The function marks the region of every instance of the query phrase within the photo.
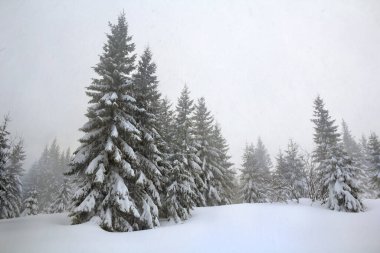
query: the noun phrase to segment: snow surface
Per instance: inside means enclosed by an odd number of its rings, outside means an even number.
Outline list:
[[[218,207],[195,208],[191,219],[182,224],[163,223],[161,227],[150,230],[125,233],[112,233],[101,230],[93,221],[79,225],[69,225],[67,214],[46,214],[0,221],[0,253],[26,252],[30,253],[59,252],[71,253],[88,252],[121,252],[125,253],[148,252],[192,252],[216,252],[220,253],[245,252],[273,252],[310,253],[314,252],[333,253],[345,252],[370,253],[380,253],[380,199],[364,201],[368,211],[361,213],[346,213],[331,211],[310,202],[306,199],[302,199],[299,205],[295,204],[241,204]]]

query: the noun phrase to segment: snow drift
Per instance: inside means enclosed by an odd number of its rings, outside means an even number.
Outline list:
[[[302,199],[300,204],[241,204],[217,207],[196,208],[191,219],[181,224],[162,223],[161,227],[149,230],[125,233],[112,233],[101,230],[93,221],[79,225],[69,225],[70,221],[66,214],[47,214],[0,221],[0,244],[2,253],[26,252],[30,253],[57,252],[73,253],[86,252],[124,252],[166,252],[216,252],[220,253],[243,252],[293,252],[324,252],[355,252],[376,253],[380,252],[380,200],[368,200],[364,202],[367,208],[366,212],[356,213],[347,213],[330,211],[315,204],[306,199]]]

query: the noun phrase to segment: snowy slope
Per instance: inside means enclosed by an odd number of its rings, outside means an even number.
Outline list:
[[[197,208],[193,213],[193,217],[183,224],[163,224],[162,227],[151,230],[128,233],[110,233],[102,230],[92,222],[86,224],[71,226],[66,214],[44,215],[0,221],[0,253],[26,252],[30,253],[59,252],[71,253],[82,252],[121,252],[125,253],[148,252],[219,252],[261,252],[309,252],[337,253],[341,252],[380,253],[380,199],[364,201],[368,209],[365,213],[340,213],[328,210],[315,205],[311,206],[309,200],[302,200],[300,204],[242,204],[218,207]]]

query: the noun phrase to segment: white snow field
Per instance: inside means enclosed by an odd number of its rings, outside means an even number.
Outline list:
[[[93,222],[71,226],[66,214],[41,215],[0,221],[0,253],[13,252],[28,253],[61,252],[68,253],[91,252],[118,252],[122,253],[155,252],[187,252],[191,253],[206,252],[228,253],[237,252],[269,252],[310,253],[314,252],[333,253],[349,252],[366,253],[380,253],[380,200],[366,200],[367,211],[362,213],[344,213],[327,210],[315,204],[311,205],[309,200],[303,199],[300,204],[238,204],[229,206],[198,208],[194,210],[192,218],[183,224],[174,224],[164,223],[161,227],[150,230],[126,233],[111,233],[103,231]]]

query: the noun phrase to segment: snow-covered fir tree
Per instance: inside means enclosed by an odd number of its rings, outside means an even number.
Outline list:
[[[315,148],[313,152],[314,161],[317,163],[317,172],[319,180],[318,184],[320,184],[320,191],[318,195],[318,200],[323,200],[327,196],[328,192],[327,186],[323,184],[322,180],[325,178],[324,171],[321,167],[323,162],[329,157],[329,151],[332,147],[336,147],[340,139],[340,135],[337,131],[337,127],[335,124],[335,120],[331,119],[329,112],[325,107],[325,105],[321,97],[317,95],[317,97],[314,101],[314,108],[313,117],[311,121],[314,123],[314,138]]]
[[[50,209],[50,213],[61,213],[68,210],[71,200],[72,193],[71,186],[69,180],[65,178],[59,188],[58,194],[55,197],[55,201],[51,204]]]
[[[202,171],[200,166],[201,162],[196,153],[195,140],[194,141],[192,114],[194,109],[193,106],[193,102],[190,98],[190,93],[186,85],[182,91],[176,107],[175,127],[174,135],[172,162],[172,167],[169,172],[168,177],[168,184],[165,203],[169,218],[177,222],[181,220],[185,220],[189,217],[191,209],[196,205],[201,206],[205,205],[205,200],[202,192],[205,187],[203,182],[200,176]]]
[[[21,178],[23,174],[23,163],[25,159],[25,154],[22,139],[13,145],[13,146],[10,152],[8,161],[6,165],[7,174],[8,180],[8,185],[6,194],[8,200],[10,204],[10,210],[9,208],[8,218],[18,217],[20,215],[22,208],[22,185]]]
[[[294,199],[298,200],[306,195],[306,176],[304,164],[302,157],[299,152],[299,149],[297,144],[291,140],[290,141],[284,155],[281,152],[277,158],[276,174],[280,177],[278,179],[282,181],[282,189],[286,191],[287,199]]]
[[[5,117],[4,120],[0,126],[0,176],[0,187],[1,191],[5,191],[6,180],[5,176],[5,172],[6,164],[9,154],[9,150],[10,146],[9,141],[9,134],[10,134],[7,129],[8,124],[9,120],[9,117]]]
[[[266,171],[262,166],[257,160],[259,156],[256,153],[257,148],[255,148],[252,144],[246,146],[243,156],[243,161],[240,178],[241,189],[240,192],[241,200],[246,203],[258,203],[269,202],[271,194],[270,190],[270,182],[269,171]]]
[[[380,142],[378,137],[375,133],[371,133],[368,140],[367,146],[366,146],[368,154],[367,158],[368,160],[371,186],[375,192],[375,195],[378,199],[380,196]]]
[[[226,180],[229,180],[228,168],[226,168],[221,156],[223,151],[219,149],[221,145],[216,145],[219,140],[213,138],[219,138],[213,134],[214,127],[213,122],[213,118],[207,108],[204,98],[200,98],[195,106],[194,121],[194,134],[197,151],[197,155],[202,162],[201,165],[202,170],[201,177],[205,185],[203,193],[207,206],[219,205],[227,202],[227,203],[232,201],[226,198],[228,189],[224,188]],[[222,195],[224,195],[224,200],[222,199]]]
[[[332,210],[350,212],[356,212],[363,211],[364,208],[359,196],[361,192],[358,178],[362,172],[361,169],[356,166],[352,159],[344,150],[342,144],[337,144],[339,145],[328,147],[328,156],[322,163],[321,169],[324,176],[323,179],[323,184],[328,188],[328,194],[324,202],[325,202],[328,208]]]
[[[10,147],[9,140],[9,133],[7,129],[9,120],[9,117],[5,116],[3,123],[0,126],[0,219],[8,218],[13,212],[13,203],[12,205],[13,200],[8,198],[10,197],[7,194],[9,188],[11,184],[9,177],[7,168],[6,164],[9,157],[9,152]]]
[[[4,118],[4,122],[0,126],[0,219],[17,217],[20,215],[22,202],[22,187],[21,178],[23,171],[22,165],[25,159],[25,155],[22,142],[21,140],[11,146],[9,138],[10,134],[7,129],[9,118],[8,116]]]
[[[356,167],[360,168],[362,172],[358,179],[363,192],[362,195],[365,197],[371,197],[372,193],[370,176],[370,172],[365,152],[362,148],[356,141],[348,127],[347,123],[343,119],[342,124],[342,142],[344,150],[351,157],[352,161]]]
[[[220,183],[218,186],[219,190],[219,194],[221,198],[221,204],[230,204],[236,199],[237,191],[237,184],[235,175],[237,174],[230,167],[234,164],[230,162],[230,155],[228,154],[229,148],[226,140],[223,136],[219,124],[215,123],[212,132],[212,140],[211,144],[217,154],[216,158],[216,162],[222,169],[222,173]]]
[[[211,136],[213,124],[213,119],[210,113],[206,107],[205,100],[202,96],[194,107],[193,127],[194,139],[197,151],[196,155],[201,161],[200,167],[201,165],[202,170],[200,175],[204,183],[204,187],[202,193],[207,205],[218,205],[221,201],[216,185],[220,183],[217,176],[222,174],[221,170],[215,160],[217,155],[215,152],[213,147],[211,147]]]
[[[177,166],[177,171],[173,171],[173,162],[176,161],[176,156],[174,153],[174,147],[173,149],[175,128],[174,119],[174,112],[172,109],[172,105],[168,98],[164,98],[160,100],[158,109],[157,126],[159,134],[158,144],[157,145],[162,155],[162,159],[159,163],[166,169],[162,171],[162,189],[160,193],[162,201],[162,207],[160,210],[160,216],[167,218],[173,218],[177,223],[180,219],[178,214],[176,210],[180,210],[181,208],[176,206],[176,193],[177,188],[171,186],[171,193],[169,196],[168,191],[169,187],[178,176],[179,171]]]
[[[88,121],[81,129],[86,134],[80,139],[81,145],[75,153],[69,175],[74,175],[77,189],[73,197],[73,207],[70,214],[73,224],[85,222],[95,216],[99,216],[101,221],[101,227],[108,231],[129,231],[145,229],[158,225],[158,210],[152,210],[158,197],[151,193],[156,191],[152,189],[147,190],[148,175],[144,174],[141,158],[141,154],[137,153],[141,143],[145,137],[138,128],[135,115],[146,109],[137,107],[136,100],[133,96],[135,86],[132,81],[131,72],[134,68],[135,55],[133,54],[134,46],[128,33],[128,28],[124,13],[119,16],[117,25],[110,24],[111,32],[107,35],[108,41],[103,47],[104,52],[100,57],[100,61],[94,69],[98,76],[87,89],[87,95],[91,97],[87,115]],[[154,165],[152,171],[156,171]]]
[[[24,200],[24,209],[21,215],[22,216],[37,215],[38,213],[38,206],[37,195],[37,191],[33,190],[32,191],[28,193],[28,197]]]
[[[152,54],[149,48],[146,48],[138,64],[137,71],[133,76],[133,95],[136,100],[136,104],[139,109],[135,111],[135,119],[137,123],[137,127],[141,134],[140,140],[136,146],[135,153],[137,157],[139,168],[136,175],[138,178],[135,191],[140,191],[143,196],[139,205],[143,207],[142,218],[145,218],[148,228],[152,228],[159,225],[158,216],[158,211],[161,206],[160,196],[159,192],[162,187],[162,172],[165,168],[161,162],[163,158],[162,152],[160,152],[157,146],[160,136],[157,130],[157,121],[160,98],[160,94],[158,90],[158,82],[155,74],[156,70],[156,66],[152,59]]]
[[[271,174],[271,188],[272,190],[270,198],[272,202],[285,202],[290,199],[289,198],[289,190],[283,175],[282,176],[282,172],[286,170],[286,163],[285,159],[284,154],[281,149],[280,149],[276,157],[275,156],[276,162],[275,169]]]
[[[168,178],[169,172],[172,167],[173,153],[173,148],[175,128],[174,119],[174,112],[172,109],[172,105],[168,98],[160,99],[158,106],[157,125],[157,130],[159,134],[157,141],[157,146],[161,154],[161,160],[157,163],[163,168],[162,173],[162,187],[161,194],[163,197],[166,196],[166,189],[169,183]]]

